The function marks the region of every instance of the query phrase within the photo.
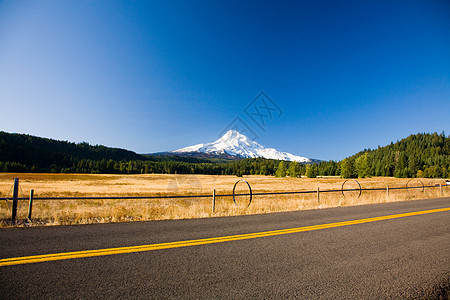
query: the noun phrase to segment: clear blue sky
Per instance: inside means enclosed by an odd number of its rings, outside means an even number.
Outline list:
[[[311,158],[340,160],[365,148],[374,148],[418,132],[450,131],[450,2],[446,1],[228,1],[173,1],[138,1],[0,0],[0,130],[65,140],[125,148],[141,153],[147,153],[172,150],[193,144],[215,140],[237,116],[258,136],[257,143]],[[262,90],[280,109],[260,127],[245,113],[245,109]]]

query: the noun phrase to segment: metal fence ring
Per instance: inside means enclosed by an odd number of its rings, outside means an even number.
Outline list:
[[[445,185],[446,184],[444,179],[442,178],[433,178],[435,179],[431,179],[431,182],[430,180],[429,185],[433,187],[443,185],[441,184]]]
[[[423,182],[419,179],[415,178],[408,180],[408,183],[407,181],[405,188],[406,186],[406,190],[413,188],[414,187],[408,187],[408,185],[411,181],[415,180],[419,181],[422,186],[422,192],[424,192],[424,186]]]
[[[345,183],[351,180],[356,182],[358,184],[359,188],[359,194],[357,198],[357,199],[360,198],[360,197],[362,193],[362,188],[359,182],[355,179],[348,179],[344,181],[341,187],[341,192],[344,197],[345,197],[344,191],[344,187]]]
[[[250,192],[250,196],[249,203],[246,208],[248,208],[250,205],[252,201],[252,190],[250,185],[246,180],[240,179],[242,180],[238,180],[234,185],[233,190],[233,201],[236,206],[237,206],[237,203],[235,197],[235,189],[238,183],[240,182],[244,182],[246,183],[248,187]]]

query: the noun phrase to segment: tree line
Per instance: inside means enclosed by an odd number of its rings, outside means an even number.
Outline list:
[[[433,133],[434,134],[422,133],[413,135],[384,147],[379,147],[373,150],[367,149],[345,159],[340,162],[340,175],[345,178],[365,177],[376,176],[392,176],[402,178],[424,177],[431,178],[446,178],[450,176],[450,139],[443,131],[441,134]]]
[[[339,176],[347,178],[378,176],[447,178],[450,174],[450,139],[444,132],[431,134],[425,133],[416,134],[386,146],[372,150],[366,149],[339,162],[333,161],[324,161],[312,164],[304,164],[260,158],[233,160],[200,158],[159,155],[140,155],[128,150],[113,148],[85,143],[76,144],[65,141],[58,141],[25,135],[0,132],[0,172],[41,172],[64,173],[145,174],[157,173],[162,174],[199,174],[222,175],[270,175],[280,177],[290,176],[295,177],[306,176],[312,178],[319,176]]]

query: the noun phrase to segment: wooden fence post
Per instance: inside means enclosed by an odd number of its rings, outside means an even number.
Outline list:
[[[32,214],[32,208],[33,200],[34,190],[32,189],[30,190],[29,207],[27,220],[31,222]]]
[[[13,224],[15,224],[17,215],[18,199],[19,182],[19,178],[15,178],[14,181],[13,196],[12,211],[12,215],[11,219]]]
[[[320,189],[321,188],[317,187],[317,200],[319,204],[320,202]]]
[[[212,209],[213,214],[215,211],[215,192],[216,192],[214,188],[213,190],[213,194]]]
[[[440,187],[440,195],[442,198],[443,194],[443,190],[442,186],[443,186],[441,182]]]
[[[387,185],[386,189],[387,197],[386,201],[389,201],[389,185]]]

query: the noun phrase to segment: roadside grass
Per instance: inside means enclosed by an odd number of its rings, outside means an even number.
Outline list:
[[[236,206],[231,197],[216,197],[215,211],[212,213],[212,196],[207,198],[116,200],[36,200],[33,204],[33,223],[24,222],[28,211],[28,200],[19,201],[18,213],[19,225],[63,225],[177,219],[201,218],[255,214],[289,211],[297,211],[342,206],[358,205],[440,197],[440,187],[422,189],[390,190],[388,198],[386,188],[390,188],[422,185],[417,179],[406,179],[375,177],[373,178],[357,179],[363,188],[385,188],[381,191],[363,191],[359,198],[359,191],[353,191],[326,193],[321,192],[318,202],[317,193],[282,195],[253,195],[252,205],[248,206],[249,196],[236,196]],[[269,176],[245,176],[241,178],[232,176],[188,175],[98,175],[74,174],[4,174],[0,175],[0,197],[10,197],[13,178],[19,177],[19,197],[28,197],[30,189],[34,189],[35,197],[90,196],[132,196],[211,195],[214,188],[217,194],[231,194],[236,181],[243,179],[249,182],[254,193],[267,192],[300,191],[333,190],[340,190],[345,180],[338,178],[277,178]],[[1,200],[0,205],[0,227],[8,227],[11,214],[10,201]],[[248,187],[242,182],[236,186],[236,193],[248,193]],[[424,185],[433,185],[443,183],[443,180],[420,179]],[[350,180],[345,183],[344,189],[355,189],[360,188],[354,180]],[[443,187],[443,197],[450,194],[448,187]]]

